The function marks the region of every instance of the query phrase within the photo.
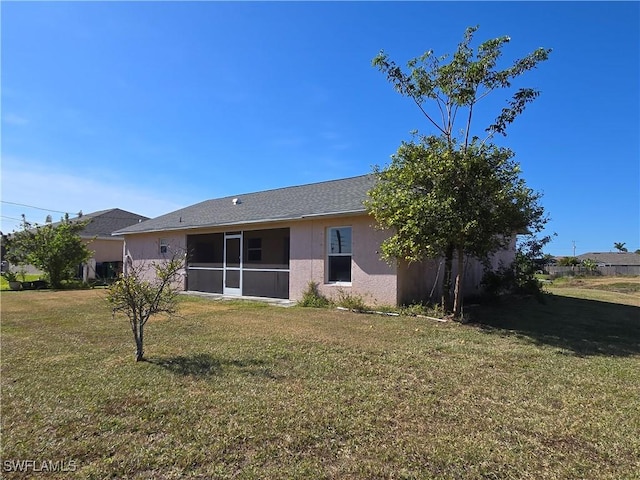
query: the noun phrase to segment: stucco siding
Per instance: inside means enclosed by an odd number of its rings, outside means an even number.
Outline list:
[[[93,252],[93,259],[97,262],[122,262],[122,254],[124,241],[121,239],[106,240],[100,239],[96,239],[87,243],[87,248]]]
[[[317,283],[321,293],[330,298],[336,299],[341,292],[362,297],[365,303],[372,305],[394,305],[425,301],[438,301],[441,295],[440,288],[444,268],[442,259],[410,264],[401,262],[397,265],[390,265],[380,258],[380,245],[387,236],[387,232],[377,230],[372,227],[372,219],[365,215],[329,217],[288,222],[251,225],[251,229],[233,228],[235,232],[244,231],[247,239],[251,237],[250,231],[262,229],[289,228],[290,248],[288,296],[291,300],[299,301],[311,281]],[[148,265],[163,260],[165,256],[160,253],[160,239],[164,239],[171,250],[186,250],[187,235],[229,232],[228,228],[193,229],[180,231],[132,234],[125,237],[125,270],[127,266],[126,257],[130,258],[133,266]],[[334,227],[351,227],[351,282],[329,282],[327,272],[327,253],[328,229]],[[484,271],[481,263],[470,258],[466,264],[464,283],[466,295],[479,293],[479,286]],[[509,248],[493,256],[491,262],[493,268],[510,264],[515,257],[515,239]],[[263,233],[265,249],[269,248],[271,235],[268,231]],[[265,250],[265,259],[268,265],[276,261],[267,255]],[[185,278],[186,272],[182,272],[182,288],[185,288]],[[147,275],[151,278],[154,271],[148,270]],[[454,259],[454,276],[456,263]]]
[[[166,232],[162,233],[153,233],[133,235],[128,235],[125,237],[124,252],[124,265],[125,273],[130,266],[141,269],[145,278],[152,281],[155,277],[155,273],[152,267],[153,263],[159,263],[171,258],[172,252],[186,252],[186,236],[184,232]],[[170,251],[166,254],[160,254],[160,240],[165,239]],[[184,280],[186,273],[183,269],[180,273],[181,278],[178,283],[180,288],[184,289]]]
[[[409,264],[401,261],[398,271],[398,300],[400,304],[408,304],[420,302],[438,302],[442,293],[442,280],[444,272],[444,258]],[[463,292],[465,296],[473,295],[481,293],[481,283],[485,270],[483,263],[473,258],[466,258],[465,262],[463,282]],[[515,236],[506,249],[498,252],[490,257],[490,265],[493,270],[497,270],[501,265],[508,266],[515,260]],[[454,255],[452,270],[452,288],[457,274],[457,261]]]
[[[384,232],[372,229],[370,216],[359,216],[301,221],[291,225],[290,296],[292,300],[300,300],[309,283],[316,282],[321,293],[331,298],[336,298],[340,291],[349,294],[361,296],[366,303],[373,305],[395,305],[397,300],[396,293],[396,269],[379,258],[380,245],[386,236]],[[328,283],[326,270],[327,254],[327,230],[331,227],[352,227],[352,252],[351,283]]]

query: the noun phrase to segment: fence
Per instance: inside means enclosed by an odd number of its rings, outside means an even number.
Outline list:
[[[640,275],[640,265],[624,266],[600,266],[595,268],[595,270],[590,270],[580,265],[575,267],[567,266],[548,266],[546,269],[548,274],[558,277],[562,276],[583,275],[589,275],[618,276],[636,276]]]

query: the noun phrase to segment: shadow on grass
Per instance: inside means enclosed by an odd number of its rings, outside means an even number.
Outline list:
[[[632,306],[545,294],[542,303],[534,299],[509,300],[495,306],[482,306],[473,312],[473,321],[488,333],[504,335],[506,333],[525,337],[537,344],[558,347],[574,355],[583,356],[603,355],[610,356],[630,356],[640,354],[640,308]]]
[[[217,358],[210,354],[204,353],[189,355],[147,359],[147,362],[161,367],[175,374],[187,376],[206,377],[218,376],[226,374],[232,371],[239,373],[267,378],[277,378],[266,366],[264,361],[255,359],[239,360],[222,360]]]

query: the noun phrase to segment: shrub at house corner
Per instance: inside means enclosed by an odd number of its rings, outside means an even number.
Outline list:
[[[87,222],[74,222],[70,220],[68,214],[57,224],[48,223],[41,225],[29,223],[23,214],[22,230],[13,233],[8,239],[6,258],[12,264],[30,264],[43,271],[54,289],[61,287],[63,281],[73,278],[77,267],[91,257],[91,253],[80,237],[79,233],[85,226]]]

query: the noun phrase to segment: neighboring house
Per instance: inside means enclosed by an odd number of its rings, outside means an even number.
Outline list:
[[[581,261],[589,259],[595,262],[599,266],[605,267],[606,266],[640,266],[640,254],[629,252],[591,252],[579,255],[576,257]]]
[[[606,275],[640,275],[640,254],[629,252],[590,252],[576,256],[581,261],[588,259],[594,261],[602,273]]]
[[[89,279],[112,279],[122,272],[124,238],[120,236],[112,236],[114,231],[148,220],[147,217],[116,208],[94,212],[71,219],[73,221],[83,221],[88,223],[80,233],[80,237],[86,242],[89,249],[94,254],[87,263],[80,267],[79,274],[85,281]]]
[[[120,236],[113,236],[112,232],[149,219],[147,217],[123,210],[115,208],[81,215],[70,219],[72,222],[88,222],[79,235],[93,255],[85,264],[78,266],[77,277],[86,281],[95,278],[106,280],[115,278],[122,271],[123,263],[123,252],[124,238]],[[22,266],[27,273],[43,274],[31,265]],[[55,222],[50,225],[56,226],[61,222]],[[3,253],[4,260],[4,245],[2,245]],[[7,262],[3,262],[3,269]]]
[[[184,274],[184,290],[243,296],[255,296],[299,300],[311,281],[316,282],[321,293],[334,298],[341,293],[361,296],[367,304],[397,305],[425,299],[442,277],[442,261],[408,264],[401,262],[391,265],[380,259],[380,244],[389,234],[373,228],[374,220],[366,212],[363,203],[375,180],[373,174],[350,178],[239,195],[205,201],[120,230],[114,233],[125,237],[125,267],[146,264],[166,258],[174,252],[187,251],[188,256]],[[476,293],[483,271],[482,267],[477,261],[469,261],[465,279],[468,293]],[[493,263],[496,268],[500,261],[510,263],[515,257],[515,238],[511,248],[495,256]]]
[[[579,263],[589,259],[595,263],[595,271],[603,275],[640,275],[640,254],[629,252],[590,252],[576,256]],[[547,266],[546,270],[548,274],[558,276],[593,273],[593,268],[588,268],[581,264],[574,267],[568,266],[560,266],[556,264]],[[558,261],[564,257],[557,257]]]

